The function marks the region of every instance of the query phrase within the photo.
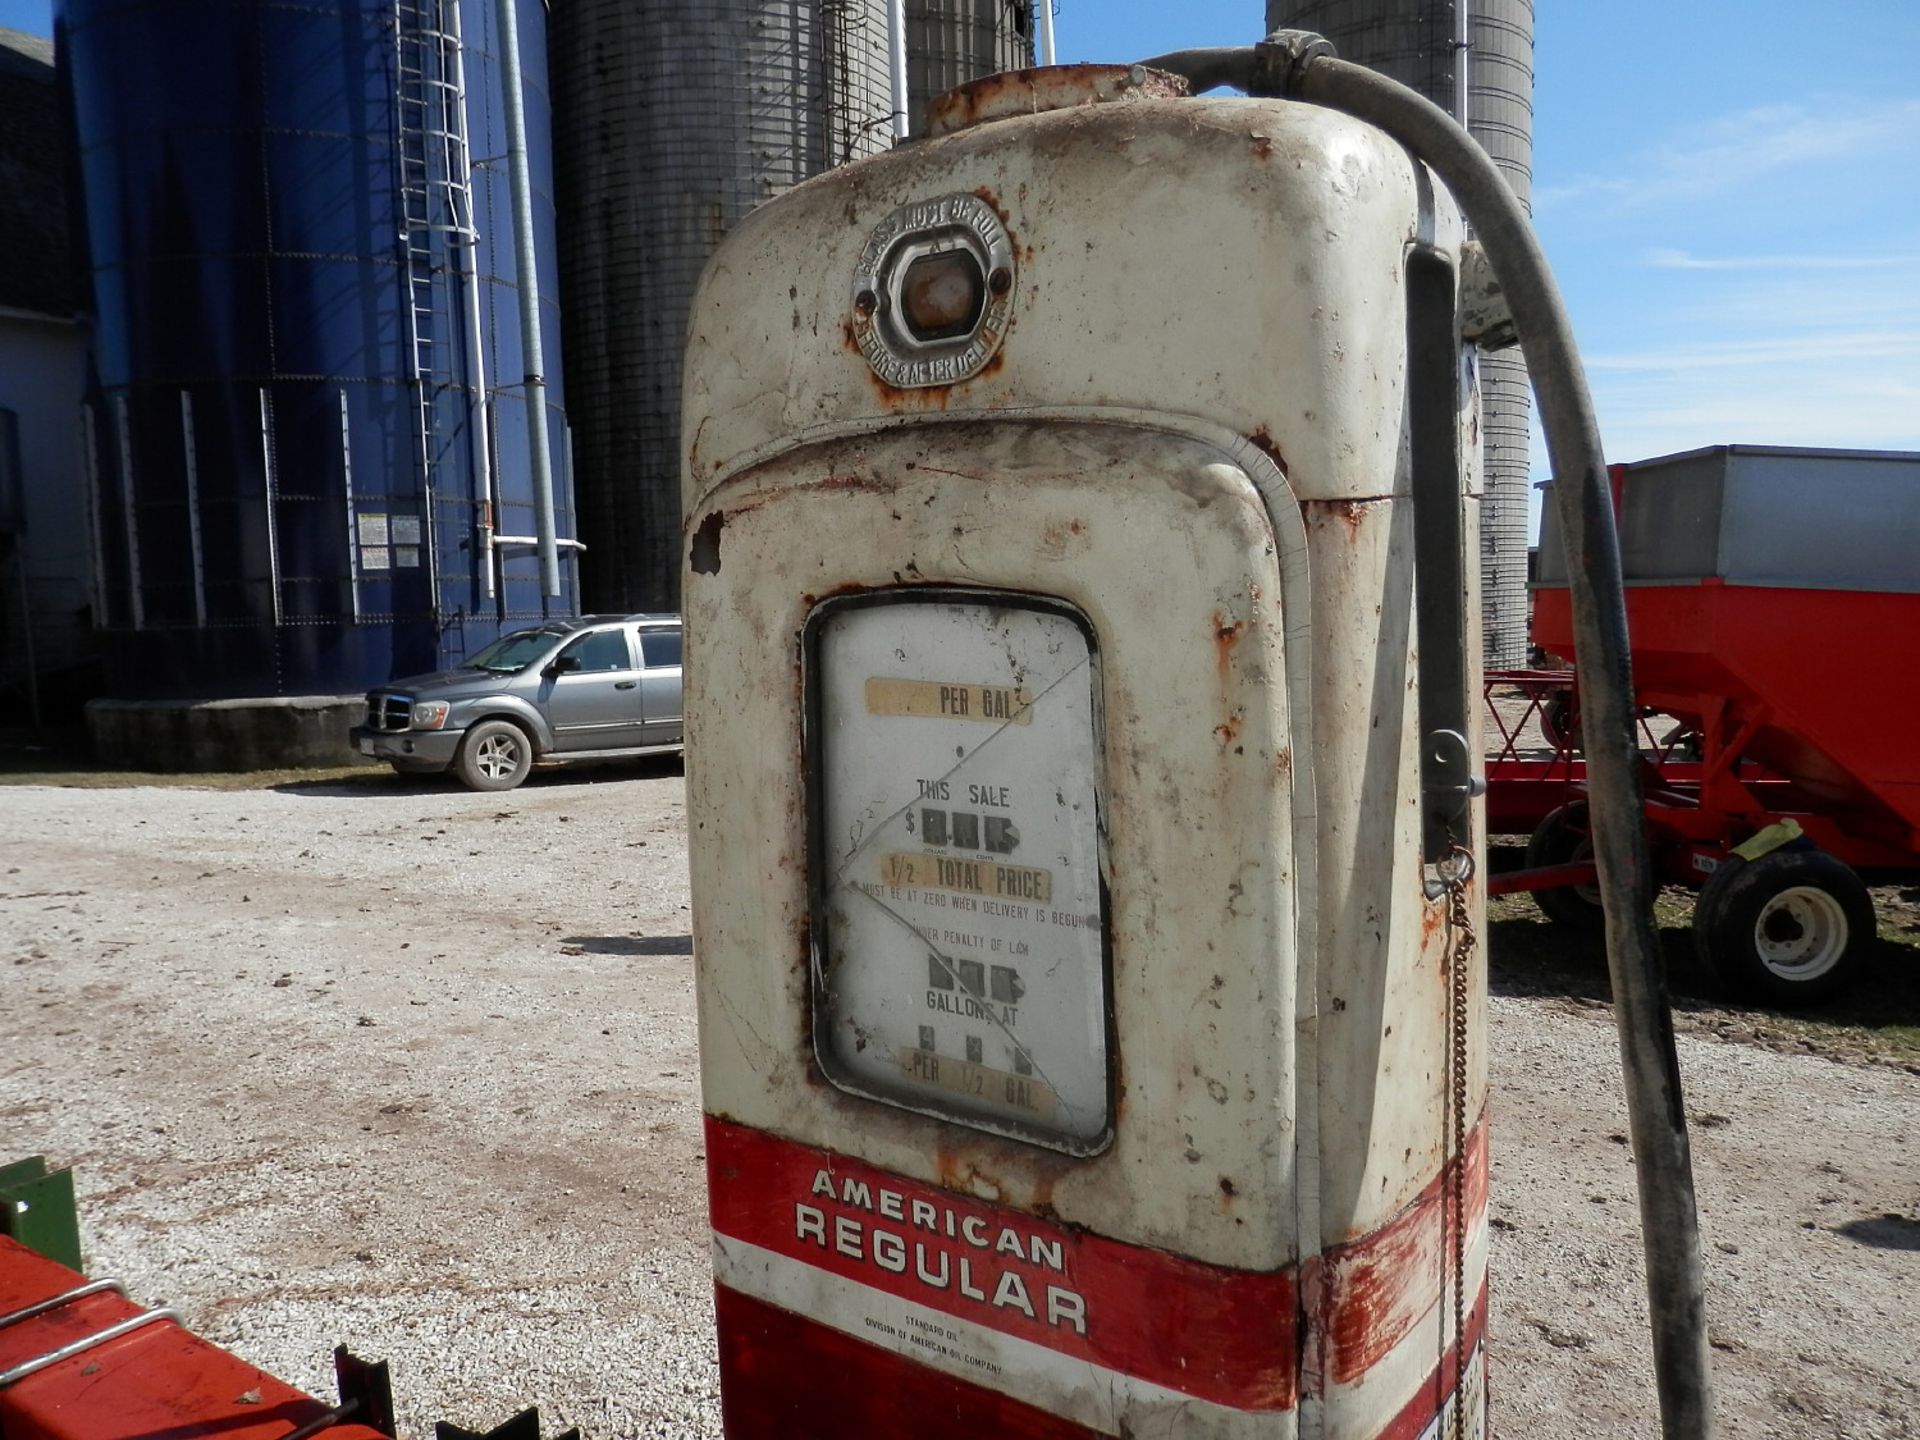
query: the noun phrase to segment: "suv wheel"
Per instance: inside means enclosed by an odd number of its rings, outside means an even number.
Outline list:
[[[471,789],[486,791],[510,790],[522,783],[532,768],[533,746],[526,733],[511,721],[491,720],[472,727],[460,749],[453,768],[458,778]]]

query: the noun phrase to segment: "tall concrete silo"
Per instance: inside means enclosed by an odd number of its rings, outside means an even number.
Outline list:
[[[942,93],[987,74],[1033,65],[1034,0],[905,0],[904,13],[910,126],[914,136],[924,133],[928,102]]]
[[[1267,27],[1315,30],[1333,42],[1342,58],[1364,64],[1415,88],[1465,122],[1505,175],[1523,205],[1530,205],[1532,159],[1533,0],[1267,0]],[[1530,388],[1520,350],[1516,348],[1481,355],[1482,460],[1488,496],[1482,510],[1482,589],[1486,663],[1512,667],[1524,663],[1528,645],[1526,579]]]
[[[551,32],[561,269],[566,321],[575,489],[583,540],[583,603],[590,610],[675,609],[678,603],[680,369],[692,292],[707,258],[733,223],[781,190],[839,163],[885,149],[892,141],[886,0],[720,0],[692,7],[647,0],[554,0]]]

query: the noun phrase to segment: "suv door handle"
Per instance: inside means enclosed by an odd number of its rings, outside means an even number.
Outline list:
[[[616,682],[614,688],[618,690],[629,690],[636,687],[638,681],[630,680]]]

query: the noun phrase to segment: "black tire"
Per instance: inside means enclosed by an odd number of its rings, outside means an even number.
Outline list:
[[[496,719],[485,721],[471,728],[460,748],[453,769],[458,778],[471,789],[483,791],[505,791],[519,786],[531,771],[534,755],[533,741],[523,729],[509,721]]]
[[[1526,869],[1537,869],[1591,859],[1592,845],[1585,801],[1575,801],[1552,812],[1539,824],[1529,841],[1526,854]],[[1529,892],[1540,910],[1553,922],[1596,934],[1604,932],[1604,914],[1597,885],[1550,888]]]
[[[1692,924],[1696,948],[1702,960],[1725,988],[1736,995],[1790,1007],[1814,1005],[1832,998],[1853,983],[1875,939],[1876,919],[1870,892],[1852,868],[1820,850],[1805,848],[1776,850],[1749,861],[1733,855],[1722,862],[1696,902]]]
[[[1539,716],[1541,731],[1548,744],[1557,751],[1571,751],[1580,749],[1580,719],[1574,693],[1571,689],[1558,691],[1541,705]]]

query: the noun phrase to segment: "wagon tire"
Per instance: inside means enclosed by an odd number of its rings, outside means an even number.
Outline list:
[[[1549,813],[1532,834],[1526,849],[1526,869],[1535,869],[1568,864],[1591,859],[1593,848],[1585,801],[1576,801]],[[1529,892],[1537,905],[1550,921],[1595,934],[1604,932],[1604,913],[1597,884],[1551,888]]]
[[[1876,918],[1870,893],[1858,875],[1840,860],[1817,849],[1779,849],[1751,860],[1732,855],[1722,862],[1696,903],[1692,925],[1697,953],[1725,988],[1736,995],[1788,1007],[1809,1006],[1831,999],[1854,982],[1875,940]]]
[[[1567,752],[1579,750],[1581,742],[1581,730],[1579,710],[1574,692],[1570,689],[1557,691],[1541,705],[1539,719],[1543,737],[1556,752]]]
[[[514,723],[504,720],[489,720],[471,728],[459,750],[454,767],[457,777],[469,788],[482,791],[505,791],[519,786],[531,771],[534,757],[533,742],[526,732]]]

